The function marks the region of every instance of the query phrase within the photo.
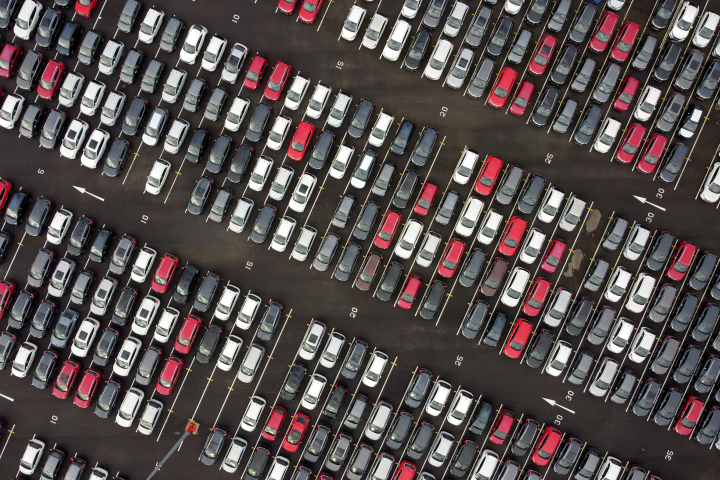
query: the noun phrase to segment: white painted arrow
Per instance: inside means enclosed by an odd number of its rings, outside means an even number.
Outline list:
[[[660,206],[650,202],[646,200],[646,198],[634,195],[634,199],[635,198],[642,203],[650,205],[662,211],[666,211],[666,208]]]
[[[104,201],[104,198],[98,196],[94,194],[89,192],[84,188],[76,186],[72,186],[82,194],[86,194],[96,198],[100,200],[100,201]]]
[[[551,405],[551,406],[555,406],[565,410],[573,414],[575,414],[575,411],[572,410],[559,404],[555,401],[551,399],[545,398],[542,399]]]

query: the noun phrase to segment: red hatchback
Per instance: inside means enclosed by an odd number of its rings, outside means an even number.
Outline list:
[[[393,478],[393,480],[412,480],[416,472],[416,466],[408,461],[403,461],[399,465]]]
[[[590,41],[589,46],[590,50],[596,53],[601,53],[605,51],[609,44],[610,40],[611,40],[619,18],[615,13],[609,12],[605,12],[599,22],[594,35]]]
[[[522,309],[523,313],[530,317],[534,317],[538,315],[542,309],[544,303],[547,299],[551,288],[550,282],[544,278],[538,277],[533,283],[526,301]]]
[[[529,338],[532,331],[533,325],[529,322],[520,318],[513,328],[509,336],[503,351],[505,355],[511,358],[519,358]]]
[[[101,373],[92,369],[88,369],[84,374],[80,383],[73,402],[75,405],[81,408],[87,408],[94,397],[97,387],[102,377]]]
[[[306,415],[302,413],[296,413],[296,414],[291,423],[282,444],[282,448],[292,453],[297,451],[306,432],[311,422],[310,418]]]
[[[618,111],[623,112],[627,110],[632,102],[639,87],[639,81],[632,77],[626,77],[625,81],[622,84],[617,97],[613,104],[613,108]]]
[[[433,204],[434,198],[438,190],[438,186],[428,182],[424,184],[424,185],[417,202],[414,208],[414,213],[420,216],[426,216]]]
[[[526,229],[528,223],[523,219],[514,215],[510,220],[501,239],[498,250],[501,254],[508,256],[512,256],[516,253],[517,248],[521,241]]]
[[[555,37],[546,34],[542,36],[535,51],[528,67],[528,73],[535,75],[543,75],[549,63],[557,43]]]
[[[151,289],[154,291],[162,294],[166,292],[170,283],[179,264],[179,259],[173,255],[166,253],[161,260],[161,261],[157,268],[151,284]]]
[[[273,101],[277,101],[281,95],[291,71],[291,66],[279,60],[273,69],[264,91],[264,96]]]
[[[541,267],[543,271],[550,273],[554,272],[559,264],[566,249],[566,244],[556,238],[552,240],[552,241],[548,249]]]
[[[513,412],[507,409],[503,409],[498,416],[490,432],[489,441],[495,444],[500,445],[504,443],[512,428],[515,418]]]
[[[416,274],[411,274],[408,278],[407,282],[396,304],[402,309],[409,310],[414,302],[422,282],[422,280],[420,276]]]
[[[75,12],[79,15],[88,19],[91,15],[92,11],[96,5],[97,0],[77,0],[75,7]]]
[[[42,74],[37,88],[37,92],[40,97],[48,100],[52,100],[58,90],[65,68],[65,64],[53,60],[49,60]]]
[[[184,365],[184,360],[174,355],[169,357],[168,357],[156,384],[156,388],[159,394],[166,395],[170,395],[178,379]]]
[[[457,239],[451,239],[446,249],[438,268],[438,274],[446,278],[451,278],[455,273],[461,261],[466,246],[465,243]]]
[[[633,161],[638,150],[647,131],[645,127],[637,123],[630,126],[626,134],[617,151],[616,157],[615,157],[618,162],[625,164],[629,163]]]
[[[174,348],[180,353],[185,354],[189,352],[196,337],[199,329],[202,324],[202,320],[198,317],[191,314],[186,318],[174,344]]]
[[[0,53],[0,76],[4,78],[10,78],[14,73],[20,61],[22,54],[22,48],[14,44],[8,43],[2,49]]]
[[[557,429],[553,427],[546,427],[536,446],[531,459],[537,466],[545,466],[550,462],[558,447],[562,438],[562,433]]]
[[[279,0],[278,5],[278,10],[283,13],[287,14],[291,14],[293,13],[296,6],[298,0]]]
[[[401,215],[393,211],[389,211],[385,216],[378,232],[373,242],[375,246],[381,249],[385,249],[389,248],[399,226],[401,221]]]
[[[245,87],[251,90],[255,90],[257,89],[266,69],[268,64],[268,60],[257,55],[255,55],[247,72],[244,82]]]
[[[684,278],[692,263],[694,255],[697,251],[697,247],[686,241],[682,241],[666,273],[667,277],[673,280],[680,281]]]
[[[53,395],[60,399],[64,399],[68,398],[80,369],[80,365],[73,360],[68,359],[64,363],[57,378],[53,387]]]
[[[488,156],[481,169],[479,177],[474,187],[474,191],[480,195],[487,196],[491,193],[495,183],[503,167],[503,160],[493,156]]]
[[[506,103],[509,93],[513,88],[514,83],[517,78],[517,72],[511,68],[507,67],[504,67],[498,77],[489,96],[488,103],[495,108],[502,108]]]
[[[611,59],[619,63],[626,61],[630,55],[639,32],[640,27],[637,23],[631,22],[626,22],[620,32],[610,55]]]
[[[16,288],[15,284],[10,281],[4,280],[0,282],[0,318],[3,318],[7,312],[11,300],[13,295]]]
[[[279,406],[275,406],[269,416],[265,426],[263,429],[262,436],[265,440],[274,441],[287,415],[287,410],[284,408]]]
[[[673,430],[680,435],[687,436],[692,432],[698,421],[703,409],[703,402],[695,397],[691,395],[686,402],[678,419]]]
[[[519,116],[523,115],[525,111],[530,100],[530,98],[534,90],[535,86],[528,81],[523,81],[523,82],[517,92],[510,108],[510,113]]]
[[[304,0],[301,8],[299,14],[299,20],[307,24],[312,24],[316,19],[322,5],[323,0]]]
[[[12,183],[4,179],[0,179],[0,210],[4,207],[6,203],[10,193],[12,189]]]
[[[637,169],[642,173],[648,174],[654,171],[660,159],[663,155],[664,150],[667,143],[667,138],[655,132],[651,137],[637,165]]]
[[[297,161],[301,161],[308,147],[313,134],[315,130],[315,126],[307,122],[301,122],[296,129],[295,133],[289,146],[287,152],[288,157]]]

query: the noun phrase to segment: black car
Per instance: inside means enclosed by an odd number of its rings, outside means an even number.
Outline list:
[[[551,0],[533,0],[526,14],[525,18],[527,22],[531,25],[536,26],[541,22],[544,15]]]
[[[208,131],[203,129],[196,129],[189,144],[185,159],[186,160],[192,163],[199,163],[210,135]]]
[[[702,79],[699,83],[695,91],[695,96],[701,100],[706,100],[712,97],[716,93],[720,79],[720,59],[714,59],[707,67],[703,75]]]
[[[422,19],[422,25],[432,30],[436,29],[439,25],[440,21],[448,2],[447,0],[430,0],[428,6],[424,15]]]
[[[572,0],[560,0],[556,5],[550,18],[547,24],[547,29],[553,32],[557,33],[561,31],[567,18],[571,8]]]
[[[710,335],[714,330],[720,315],[720,307],[711,303],[706,303],[699,315],[690,336],[698,342],[703,342],[707,340]]]
[[[356,203],[354,195],[350,194],[344,194],[341,198],[331,220],[331,224],[339,228],[345,228],[348,220],[352,213],[355,203]]]
[[[694,290],[701,290],[705,289],[713,273],[718,260],[718,256],[711,252],[705,251],[700,257],[693,270],[688,280],[688,286]]]
[[[593,58],[585,57],[583,62],[575,75],[571,88],[574,91],[578,93],[583,93],[589,84],[595,71],[596,62]]]
[[[137,244],[136,239],[131,236],[124,234],[116,246],[115,250],[113,253],[109,267],[109,272],[119,275],[122,275],[126,269],[130,261],[130,258],[134,252]]]
[[[44,13],[38,24],[35,39],[37,45],[46,48],[52,48],[56,37],[59,32],[64,16],[60,11],[53,8],[48,8]]]
[[[185,27],[184,23],[176,17],[173,17],[169,19],[160,38],[160,49],[166,52],[171,52],[175,49],[180,36]]]
[[[277,212],[277,208],[270,204],[265,204],[262,208],[256,220],[250,235],[250,239],[256,243],[263,243],[269,233],[275,218]]]
[[[195,357],[197,361],[203,364],[208,364],[216,348],[222,333],[222,329],[216,324],[211,324],[205,331],[201,340],[197,351]]]
[[[226,187],[220,189],[213,202],[207,220],[213,221],[218,223],[223,221],[233,199],[234,199],[234,195],[231,189]]]
[[[665,82],[671,77],[676,66],[682,54],[682,44],[673,40],[670,40],[663,49],[658,60],[657,66],[653,72],[652,77],[659,82]]]
[[[589,350],[585,349],[578,352],[568,372],[567,381],[576,385],[582,385],[582,384],[589,374],[595,363],[593,356]]]
[[[517,209],[524,214],[532,214],[536,207],[538,202],[543,194],[545,182],[544,178],[538,175],[533,174],[528,182],[526,182],[519,199],[517,203]]]
[[[41,196],[36,201],[28,216],[24,231],[29,235],[34,236],[39,236],[42,232],[50,218],[54,202],[46,197]]]
[[[429,389],[432,385],[432,381],[433,373],[428,369],[423,367],[419,367],[412,378],[403,402],[413,409],[419,407],[424,401]]]
[[[364,395],[358,394],[354,396],[350,406],[346,414],[345,420],[343,424],[346,428],[354,429],[358,427],[362,421],[364,412],[365,412],[369,404],[368,398]]]
[[[38,251],[29,271],[27,278],[27,284],[32,287],[38,288],[42,286],[46,279],[48,274],[54,263],[55,253],[49,250],[43,248]]]
[[[395,165],[391,162],[388,161],[383,163],[380,171],[372,187],[371,192],[376,195],[382,197],[386,194],[394,176],[396,169]]]
[[[459,194],[453,190],[449,190],[443,197],[436,214],[434,221],[442,225],[448,225],[460,200]]]
[[[656,352],[653,360],[650,366],[651,370],[658,375],[664,375],[672,364],[680,347],[680,342],[675,337],[667,335],[662,341]]]
[[[696,104],[692,103],[687,106],[678,126],[679,130],[678,135],[683,138],[688,139],[692,138],[698,128],[700,120],[705,116],[702,107]]]
[[[391,262],[388,266],[381,280],[376,293],[376,297],[382,301],[389,301],[393,295],[404,270],[403,266],[397,262]]]
[[[264,132],[271,114],[272,108],[266,104],[261,102],[257,106],[251,118],[246,131],[245,136],[248,141],[255,143],[259,142]]]
[[[328,130],[324,130],[319,137],[313,148],[308,164],[312,168],[318,170],[322,169],[330,156],[335,138],[335,134]]]
[[[689,147],[678,141],[669,151],[665,156],[658,177],[663,183],[673,183],[677,178],[684,166],[687,160],[689,152]],[[660,119],[655,126],[659,128]]]
[[[30,193],[26,191],[18,191],[13,194],[6,209],[4,221],[11,225],[18,225],[22,223],[26,214],[26,211],[32,198]]]
[[[348,352],[340,373],[346,378],[351,380],[355,378],[361,367],[368,350],[368,345],[364,340],[356,339],[353,343]]]
[[[207,273],[202,282],[193,303],[193,308],[201,312],[207,312],[220,285],[221,279],[218,275],[212,272],[207,272]]]
[[[141,90],[150,94],[154,93],[165,69],[165,63],[156,59],[152,59],[148,65],[143,75],[140,87]]]
[[[271,300],[261,318],[256,334],[259,339],[266,341],[271,341],[280,322],[282,311],[284,308],[281,302]]]
[[[94,228],[94,221],[88,217],[83,215],[78,220],[70,236],[67,248],[67,253],[73,255],[82,255],[86,247]]]
[[[138,295],[137,290],[132,287],[126,286],[121,290],[112,313],[111,322],[118,325],[123,326],[131,316],[132,310]]]
[[[50,326],[54,320],[57,310],[57,305],[54,301],[47,299],[43,299],[34,314],[30,324],[30,335],[39,338],[43,338],[50,328]]]
[[[140,131],[143,122],[148,110],[148,101],[141,97],[135,97],[131,103],[126,113],[122,126],[122,133],[129,136],[135,136]]]
[[[622,243],[629,226],[629,222],[621,216],[614,217],[606,231],[606,235],[602,244],[603,248],[609,251],[615,251]]]
[[[589,1],[583,4],[582,8],[571,26],[568,38],[569,41],[577,45],[581,44],[585,41],[587,33],[592,29],[595,15],[597,11],[597,6]]]
[[[693,49],[685,55],[679,74],[676,77],[674,83],[674,87],[681,91],[686,91],[692,88],[699,73],[702,68],[704,58],[704,54],[698,50]]]
[[[180,304],[185,304],[187,301],[193,289],[199,275],[199,269],[191,264],[187,264],[183,269],[179,280],[172,297],[173,301]]]
[[[567,323],[564,329],[572,336],[576,336],[580,334],[588,323],[594,311],[595,304],[592,299],[585,297],[581,297],[575,304],[571,312]]]
[[[618,64],[611,62],[609,62],[603,69],[599,77],[595,88],[592,95],[592,99],[601,105],[611,98],[619,80],[622,70]]]
[[[332,261],[340,242],[340,237],[333,233],[328,233],[322,240],[312,264],[312,268],[313,268],[319,271],[326,271],[329,267],[329,265]]]
[[[425,126],[421,132],[418,140],[411,155],[410,159],[413,164],[420,167],[424,166],[427,162],[440,133],[435,129],[431,127]]]
[[[18,295],[9,313],[8,326],[18,330],[24,326],[28,318],[38,295],[28,290],[22,290]]]
[[[46,119],[41,132],[40,139],[40,145],[47,149],[54,149],[58,142],[62,136],[63,129],[67,116],[64,111],[52,109]]]
[[[0,231],[0,264],[4,260],[6,256],[12,245],[13,238],[10,233],[4,231]]]
[[[447,285],[441,281],[437,280],[434,280],[431,286],[430,286],[424,299],[420,306],[419,313],[421,317],[427,320],[432,320],[440,307],[444,296],[447,289]]]
[[[0,0],[0,29],[8,30],[14,22],[18,12],[21,1],[19,0]]]
[[[212,147],[209,157],[206,163],[206,170],[211,173],[220,173],[230,150],[233,142],[232,138],[226,135],[219,135]]]
[[[538,335],[536,335],[534,341],[530,344],[526,358],[527,365],[533,368],[538,368],[543,364],[553,345],[555,336],[552,332],[546,329],[541,329]]]
[[[201,214],[213,189],[214,180],[209,177],[203,175],[197,182],[186,208],[187,212],[196,215]]]
[[[427,30],[420,28],[415,35],[403,62],[403,67],[411,71],[415,71],[418,70],[427,52],[432,40],[432,34]]]
[[[636,416],[645,417],[649,414],[660,393],[660,383],[655,379],[649,376],[641,385],[635,397],[632,407],[632,411]]]
[[[665,29],[669,24],[675,10],[680,0],[660,0],[654,13],[649,26],[654,30],[659,31]]]
[[[39,104],[31,103],[26,109],[21,119],[19,133],[26,138],[33,138],[38,132],[47,108]]]
[[[653,421],[660,426],[668,426],[674,417],[681,403],[683,397],[683,393],[674,387],[670,387],[665,393],[661,400],[660,400],[658,409],[653,417]]]
[[[363,136],[372,116],[375,104],[370,100],[362,98],[353,116],[347,131],[350,136],[357,139]]]
[[[119,337],[119,332],[115,329],[111,327],[106,327],[102,333],[93,354],[93,363],[102,366],[107,365],[111,358],[112,358],[118,343]]]
[[[531,418],[525,418],[520,426],[516,430],[511,445],[511,452],[516,456],[520,457],[525,456],[530,448],[533,444],[535,437],[539,430],[540,426],[537,421]]]
[[[517,34],[507,57],[507,61],[514,64],[518,64],[521,63],[532,40],[532,32],[526,29],[521,29],[518,35]]]
[[[553,470],[560,475],[564,475],[568,474],[575,464],[583,448],[583,443],[577,438],[569,435],[564,441],[558,452],[553,466]]]
[[[198,77],[193,79],[189,86],[183,101],[183,109],[192,112],[196,112],[200,105],[203,96],[208,87],[208,83],[205,79]]]
[[[455,477],[460,478],[464,476],[470,468],[479,447],[474,441],[465,438],[460,445],[452,459],[450,466],[450,474]]]
[[[80,41],[80,38],[83,32],[83,28],[79,24],[72,22],[68,22],[64,24],[57,41],[56,51],[61,55],[69,57],[74,55],[77,46]]]
[[[496,312],[491,318],[490,326],[489,327],[483,338],[483,344],[490,347],[494,347],[497,346],[503,333],[505,326],[507,323],[507,317],[502,312]]]
[[[86,302],[88,298],[90,289],[96,277],[95,273],[89,270],[83,270],[77,277],[71,290],[71,302],[77,304],[82,304]]]
[[[3,370],[8,364],[13,356],[14,351],[18,340],[16,335],[7,331],[3,331],[0,335],[0,370]]]
[[[255,449],[246,467],[246,472],[242,480],[255,480],[259,479],[266,465],[267,461],[270,456],[270,451],[262,445],[258,445]]]
[[[659,292],[654,298],[652,306],[648,312],[648,318],[654,322],[662,322],[666,319],[668,314],[674,303],[675,297],[677,293],[677,288],[669,284],[665,284],[661,286]]]
[[[617,312],[613,309],[607,306],[603,306],[596,314],[594,320],[586,337],[589,342],[595,345],[599,345],[606,337],[613,325],[615,317]]]
[[[472,98],[475,99],[481,98],[484,94],[485,90],[491,83],[493,71],[494,71],[495,63],[491,58],[483,58],[481,62],[478,64],[467,89],[467,95]]]
[[[310,436],[303,457],[306,460],[310,462],[314,462],[318,460],[324,449],[327,443],[332,437],[330,428],[322,424],[318,424]]]
[[[720,358],[712,354],[707,356],[699,373],[698,377],[694,383],[693,387],[698,393],[703,394],[710,393],[717,380],[720,375]]]
[[[512,31],[515,22],[508,16],[502,15],[498,21],[495,29],[486,47],[486,54],[496,59],[502,52]]]
[[[360,443],[355,450],[349,462],[348,467],[347,475],[350,480],[360,480],[367,471],[374,457],[374,452],[372,447],[366,443]],[[293,476],[292,480],[309,480],[310,473],[306,474],[308,478],[303,479],[297,478],[301,475],[303,475],[303,471],[299,469]],[[308,422],[303,417],[299,417],[304,422]]]
[[[284,400],[291,401],[295,398],[305,376],[307,372],[307,367],[301,363],[295,363],[291,367],[280,391],[280,395]]]
[[[716,406],[712,406],[707,412],[699,423],[699,428],[694,438],[702,445],[708,445],[714,442],[720,431],[720,409]]]
[[[403,155],[409,142],[415,127],[414,124],[408,121],[403,121],[398,130],[396,135],[390,148],[390,152],[396,155]]]
[[[134,26],[141,10],[142,6],[137,0],[127,0],[122,10],[117,23],[117,29],[125,33],[130,33]]]
[[[96,57],[101,45],[104,40],[102,34],[99,33],[92,30],[88,30],[84,37],[79,49],[78,56],[78,61],[85,65],[90,65],[95,62]]]
[[[229,95],[227,90],[221,87],[216,87],[213,91],[205,109],[204,117],[211,121],[215,121],[218,120],[220,113]]]
[[[32,381],[33,386],[39,389],[44,389],[51,383],[54,377],[54,374],[58,359],[58,354],[51,350],[45,350],[43,353],[33,374]]]
[[[603,459],[599,453],[599,452],[592,448],[587,448],[576,469],[576,474],[574,478],[577,480],[590,480],[593,478]]]
[[[347,392],[347,388],[342,385],[338,384],[333,386],[329,397],[322,412],[322,414],[327,416],[334,419],[337,415]]]
[[[650,63],[651,61],[658,43],[657,38],[650,35],[646,35],[638,47],[637,52],[631,64],[633,68],[639,71],[644,71]]]
[[[629,369],[625,369],[619,376],[611,393],[610,400],[615,403],[620,404],[624,404],[631,395],[637,381],[637,376]]]
[[[360,240],[366,240],[368,237],[380,210],[380,205],[372,201],[368,201],[363,208],[358,218],[352,233],[353,236]]]
[[[112,177],[117,177],[120,173],[129,155],[131,148],[130,142],[122,138],[116,138],[110,148],[103,166],[103,174]]]
[[[592,292],[598,291],[604,284],[604,282],[610,270],[610,264],[605,260],[597,257],[592,264],[588,272],[588,276],[583,286],[583,287]]]
[[[482,250],[475,247],[469,255],[460,271],[458,278],[460,285],[469,288],[473,286],[480,276],[484,269],[484,266],[486,262],[486,253]]]
[[[475,14],[464,39],[465,44],[472,48],[478,48],[482,42],[484,36],[490,24],[492,16],[492,12],[487,6],[482,6]],[[544,2],[547,4],[547,0],[536,0],[535,3],[540,4]],[[534,25],[531,21],[531,15],[528,11],[528,22]],[[532,16],[533,20],[535,17],[533,14]]]
[[[650,248],[646,262],[646,267],[654,271],[660,270],[663,266],[671,250],[675,240],[674,236],[668,232],[663,231],[658,235],[656,236]]]
[[[507,167],[506,174],[496,193],[496,201],[503,205],[507,205],[511,203],[519,188],[523,180],[524,170],[517,166],[511,165]]]
[[[123,389],[123,385],[119,380],[111,379],[106,384],[97,400],[94,412],[99,418],[108,418],[113,410],[120,395]]]
[[[567,80],[575,65],[578,51],[577,47],[568,43],[563,49],[557,59],[549,79],[551,83],[557,86],[562,86]]]
[[[674,127],[681,113],[682,113],[684,104],[686,99],[684,95],[683,95],[674,91],[665,102],[659,113],[655,127],[662,132],[667,133],[674,129]]]
[[[481,401],[476,411],[476,413],[470,424],[468,428],[471,433],[475,435],[482,435],[483,432],[491,418],[493,412],[493,408],[491,404],[486,401]]]
[[[243,143],[236,151],[233,157],[227,176],[227,180],[233,183],[238,183],[242,181],[252,158],[253,148]]]
[[[69,309],[64,310],[57,322],[53,330],[53,333],[51,337],[51,346],[61,349],[65,347],[71,338],[80,315],[78,312],[68,308]]]
[[[427,421],[421,421],[411,437],[406,453],[408,457],[414,460],[420,459],[424,454],[434,436],[435,430],[433,425]]]
[[[216,425],[212,430],[208,436],[200,456],[202,463],[206,465],[213,465],[222,451],[224,443],[228,436],[228,431],[223,427]]]
[[[133,84],[136,80],[145,56],[142,52],[136,49],[132,49],[127,54],[121,68],[119,77],[121,82],[127,84]]]
[[[672,377],[675,382],[682,385],[686,384],[693,375],[700,361],[702,352],[699,348],[693,345],[687,345],[677,363]]]
[[[159,363],[162,358],[163,351],[156,346],[152,345],[147,348],[139,362],[135,378],[135,382],[143,386],[150,384]],[[216,325],[211,325],[207,331]]]
[[[586,109],[578,124],[578,128],[573,136],[573,141],[577,144],[582,146],[588,144],[594,137],[600,122],[602,115],[602,110],[597,105],[590,105],[590,108]]]
[[[341,281],[348,281],[362,250],[360,246],[353,242],[349,242],[345,247],[333,273],[334,277]]]

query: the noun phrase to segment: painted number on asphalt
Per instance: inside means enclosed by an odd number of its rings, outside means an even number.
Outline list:
[[[656,192],[656,196],[658,199],[662,199],[665,192],[663,188],[659,188],[657,194]]]
[[[358,314],[358,309],[356,307],[352,307],[351,310],[350,314],[349,314],[351,318],[356,318],[357,312]]]
[[[141,219],[141,223],[146,224],[149,218],[147,215],[142,215]]]
[[[43,169],[39,169],[38,172],[38,174],[42,174],[40,175],[44,174],[44,170]]]
[[[247,261],[246,264],[245,268],[249,270],[251,270],[253,266],[253,262],[249,261]]]
[[[457,366],[461,366],[462,362],[464,358],[461,356],[457,356],[455,361],[455,365]]]
[[[670,450],[669,449],[665,455],[665,459],[668,461],[670,461],[671,460],[673,455],[674,455],[674,452]]]
[[[336,64],[336,68],[338,69],[342,69],[343,65],[344,67],[344,62],[338,61]]]
[[[654,218],[654,213],[649,211],[646,217],[646,222],[651,223],[653,218]]]
[[[555,420],[554,421],[555,424],[559,426],[560,425],[563,418],[562,415],[557,415]]]
[[[574,394],[574,392],[570,390],[569,390],[565,397],[567,401],[572,401]]]
[[[57,417],[59,416],[53,415],[51,418],[51,423],[56,424],[59,418]]]
[[[232,18],[232,22],[234,23],[238,23],[238,19],[239,21],[240,16],[236,14],[234,14]]]
[[[545,163],[550,164],[551,164],[553,157],[554,157],[553,154],[549,153],[547,153],[545,159],[544,158]]]
[[[448,111],[448,108],[446,107],[441,107],[441,110],[439,114],[441,117],[445,117]]]

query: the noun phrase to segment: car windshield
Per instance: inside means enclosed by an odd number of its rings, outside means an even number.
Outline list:
[[[543,66],[547,65],[549,58],[548,56],[544,56],[543,53],[545,53],[546,49],[547,48],[543,47],[540,53],[539,53],[535,56],[534,60],[538,65]],[[551,49],[547,49],[548,50],[547,54],[549,54]]]
[[[632,45],[621,40],[622,41],[619,41],[617,46],[618,50],[619,50],[624,53],[628,53],[632,49]]]
[[[688,31],[692,26],[692,23],[682,16],[677,22],[677,26],[682,30]],[[694,16],[690,18],[694,18]]]
[[[429,67],[434,69],[436,70],[440,70],[444,67],[445,63],[444,59],[443,61],[442,61],[438,59],[433,56],[430,61],[429,63]]]
[[[70,377],[71,376],[66,373],[61,373],[58,378],[55,385],[57,389],[65,393],[68,389],[68,384]]]
[[[422,56],[425,50],[424,45],[418,45],[419,42],[416,42],[413,46],[408,53],[408,57],[414,60],[419,61],[422,59]]]
[[[647,63],[651,58],[651,52],[644,49],[639,51],[637,55],[637,59],[644,63]]]
[[[183,50],[190,54],[195,54],[197,51],[196,45],[195,45],[189,42],[191,41],[186,41],[183,47]]]
[[[401,49],[403,44],[399,42],[392,38],[391,37],[388,41],[387,46],[391,49],[395,51],[397,51]]]
[[[615,83],[614,81],[612,82],[607,82],[608,78],[606,77],[601,82],[598,88],[601,92],[609,94],[613,91]]]
[[[350,32],[356,32],[358,28],[358,24],[352,20],[348,18],[344,23],[344,29],[348,30]]]
[[[528,99],[520,96],[519,96],[515,99],[514,103],[517,107],[522,108],[526,108],[528,103]]]
[[[214,63],[216,62],[218,58],[216,53],[209,50],[205,50],[207,51],[204,54],[203,59],[209,62]]]
[[[505,98],[506,97],[508,93],[507,90],[504,89],[499,86],[498,86],[494,89],[494,93],[497,97],[501,98]]]
[[[579,130],[580,133],[587,136],[592,136],[595,131],[595,127],[594,122],[590,122],[586,117],[586,119]]]
[[[225,70],[232,74],[239,72],[239,65],[241,60],[239,56],[232,53],[227,60],[225,66]]]

